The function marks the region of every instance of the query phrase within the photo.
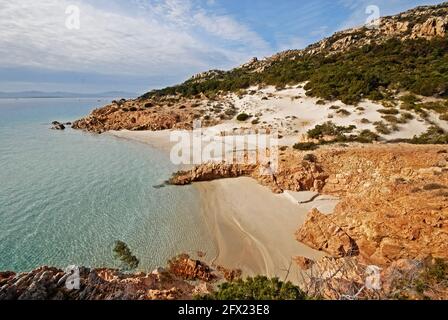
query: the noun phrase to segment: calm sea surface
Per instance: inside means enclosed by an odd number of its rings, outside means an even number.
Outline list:
[[[185,251],[203,250],[212,256],[214,250],[210,236],[200,215],[198,195],[192,187],[168,187],[157,189],[152,186],[162,184],[176,169],[165,154],[149,146],[104,135],[95,135],[69,129],[63,132],[48,130],[52,121],[72,121],[89,113],[93,108],[106,104],[108,100],[86,99],[0,99],[0,270],[26,271],[44,265],[63,267],[73,264],[96,267],[119,267],[113,256],[112,250],[115,239],[125,241],[141,261],[140,270],[150,270],[157,266],[164,266],[168,258]]]

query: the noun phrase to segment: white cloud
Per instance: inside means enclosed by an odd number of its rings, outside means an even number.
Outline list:
[[[0,0],[0,66],[5,67],[27,67],[57,70],[119,74],[182,74],[197,70],[206,69],[210,66],[219,67],[229,67],[257,54],[263,54],[270,49],[264,40],[244,25],[227,15],[211,15],[203,8],[196,8],[191,1],[183,0],[132,1],[128,4],[145,8],[144,14],[134,15],[121,13],[117,10],[109,11],[80,0],[24,0],[10,1]],[[70,30],[65,27],[66,9],[70,4],[79,6],[81,13],[80,18],[81,26],[80,30]]]

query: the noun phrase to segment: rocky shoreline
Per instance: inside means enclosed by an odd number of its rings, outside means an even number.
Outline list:
[[[377,264],[383,266],[400,259],[423,258],[429,256],[448,259],[448,167],[448,150],[442,146],[418,146],[402,144],[394,145],[375,145],[345,148],[332,148],[322,149],[313,153],[314,157],[308,157],[309,153],[287,150],[280,154],[279,170],[273,176],[261,175],[263,164],[253,165],[234,165],[211,163],[198,166],[191,170],[177,173],[171,178],[171,184],[184,185],[192,182],[246,176],[256,179],[260,184],[270,187],[273,192],[280,193],[286,190],[297,191],[315,191],[337,196],[342,199],[334,214],[326,215],[315,210],[309,214],[308,219],[297,233],[297,239],[313,248],[324,252],[334,257],[359,256],[364,262]]]

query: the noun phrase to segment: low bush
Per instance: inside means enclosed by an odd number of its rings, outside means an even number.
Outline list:
[[[208,296],[202,297],[202,299],[217,300],[255,300],[259,301],[262,300],[266,301],[279,300],[303,300],[308,298],[303,291],[298,287],[289,282],[283,282],[276,278],[269,279],[269,278],[262,276],[258,276],[254,278],[248,278],[245,280],[240,279],[236,281],[223,283],[219,286],[217,291]]]
[[[316,125],[314,129],[309,130],[307,133],[308,137],[312,139],[320,139],[324,137],[325,136],[337,136],[346,133],[350,133],[357,128],[353,125],[347,127],[335,125],[333,122],[329,121],[325,123],[321,125]]]
[[[368,119],[366,118],[362,118],[364,119],[361,119],[361,123],[364,124],[369,124],[372,122]]]
[[[249,115],[245,113],[242,113],[237,116],[237,120],[243,122],[249,119],[250,117]]]
[[[374,125],[377,132],[384,135],[387,135],[392,133],[392,131],[389,127],[388,125],[381,121],[379,122],[375,122]]]
[[[341,116],[350,116],[351,114],[351,112],[350,112],[345,109],[341,109],[336,112],[336,113]]]
[[[442,129],[436,126],[432,126],[426,132],[419,136],[416,136],[408,142],[415,144],[448,144],[448,134]]]
[[[378,110],[379,113],[387,115],[397,115],[399,114],[399,110],[391,108],[387,108],[389,109],[382,109]]]
[[[319,146],[320,145],[310,142],[307,142],[303,143],[298,143],[294,144],[293,148],[297,150],[303,151],[316,150]]]

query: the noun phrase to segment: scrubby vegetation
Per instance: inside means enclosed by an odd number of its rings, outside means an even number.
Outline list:
[[[367,129],[362,131],[358,134],[346,134],[353,131],[356,127],[354,126],[345,127],[337,126],[330,122],[324,123],[326,124],[316,126],[315,128],[308,131],[308,136],[311,138],[317,139],[320,141],[318,143],[312,142],[308,142],[298,143],[293,146],[294,149],[302,151],[310,151],[318,149],[320,146],[338,143],[350,143],[354,142],[363,143],[371,143],[377,141],[381,138],[375,133]],[[329,140],[321,139],[326,136],[333,138]]]
[[[213,95],[219,92],[236,92],[241,89],[246,89],[250,86],[262,84],[280,87],[285,85],[308,81],[305,87],[308,95],[318,97],[327,101],[338,99],[348,104],[355,104],[364,98],[379,100],[387,96],[387,89],[400,89],[424,96],[441,96],[446,97],[448,92],[448,38],[436,38],[430,41],[421,39],[401,41],[397,39],[393,39],[381,44],[374,43],[342,53],[332,55],[316,54],[297,55],[290,58],[276,61],[262,72],[253,72],[244,68],[238,68],[201,81],[189,80],[180,85],[150,92],[144,95],[143,98],[178,94],[186,96],[194,96],[200,93],[208,95]]]
[[[117,241],[116,240],[115,245],[113,250],[116,258],[120,260],[123,264],[125,270],[132,270],[137,268],[139,264],[139,259],[135,256],[132,253],[127,244],[121,241]]]
[[[297,150],[304,151],[309,151],[314,150],[318,148],[318,144],[310,142],[305,142],[303,143],[298,143],[294,144],[293,148]]]
[[[448,144],[448,134],[442,129],[436,126],[433,126],[428,129],[428,131],[419,136],[414,137],[413,139],[409,140],[410,143],[417,144]]]
[[[245,280],[240,279],[233,282],[228,282],[220,285],[217,291],[210,295],[202,298],[202,299],[223,300],[271,300],[303,300],[307,298],[301,289],[289,282],[283,282],[276,278],[269,279],[269,278],[262,276],[258,276],[254,278],[248,278]]]
[[[309,138],[314,139],[320,139],[324,137],[325,136],[337,136],[345,133],[349,133],[353,132],[353,130],[357,127],[353,125],[345,127],[346,126],[338,126],[333,123],[334,122],[329,121],[321,125],[317,125],[314,129],[309,130],[307,134]]]
[[[237,120],[243,122],[249,119],[250,117],[249,115],[245,113],[242,113],[237,116]]]
[[[418,271],[411,270],[409,273],[404,275],[392,284],[394,289],[390,297],[391,299],[408,300],[412,300],[419,299],[417,300],[439,299],[447,296],[448,270],[448,266],[447,262],[441,259],[434,259],[431,261],[424,261],[421,266],[417,266]]]

